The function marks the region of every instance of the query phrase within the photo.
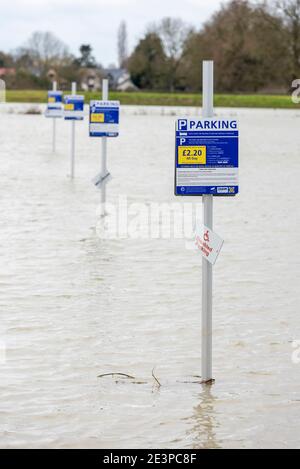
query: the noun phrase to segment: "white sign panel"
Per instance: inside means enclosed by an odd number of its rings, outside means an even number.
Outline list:
[[[102,174],[103,173],[98,174],[92,181],[97,188],[99,189],[102,187],[103,183],[104,185],[112,179],[112,177],[110,173],[108,171],[104,177]]]
[[[224,242],[222,238],[203,224],[197,224],[196,228],[195,239],[195,243],[196,249],[200,251],[203,257],[205,258],[213,265],[215,264]]]

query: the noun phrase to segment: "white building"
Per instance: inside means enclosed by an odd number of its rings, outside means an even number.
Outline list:
[[[106,77],[109,79],[110,84],[111,88],[117,91],[134,91],[138,89],[134,84],[131,79],[129,72],[125,69],[117,68],[110,68],[105,70]]]

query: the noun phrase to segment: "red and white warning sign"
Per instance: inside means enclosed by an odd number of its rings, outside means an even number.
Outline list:
[[[197,223],[195,236],[195,244],[196,248],[200,251],[203,257],[207,259],[210,263],[214,265],[217,259],[222,247],[224,242],[223,239],[214,232],[202,224]]]

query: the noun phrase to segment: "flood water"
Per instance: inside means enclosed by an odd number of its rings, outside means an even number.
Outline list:
[[[101,145],[99,139],[88,139],[87,122],[76,124],[76,179],[69,179],[70,122],[58,121],[57,126],[57,154],[51,154],[51,122],[42,115],[24,115],[11,105],[0,113],[0,219],[0,340],[1,344],[0,385],[0,448],[300,448],[300,354],[293,346],[300,348],[300,325],[299,250],[300,111],[219,109],[218,116],[238,117],[240,125],[240,194],[235,198],[214,200],[214,229],[226,241],[214,269],[214,386],[200,386],[196,376],[201,373],[201,256],[187,249],[183,239],[100,239],[96,229],[100,194],[90,181],[100,171]],[[185,202],[174,198],[174,124],[176,117],[195,113],[193,109],[123,107],[120,138],[108,141],[108,166],[113,178],[107,188],[109,202],[115,202],[120,194],[127,195],[130,203],[164,203]],[[118,376],[97,377],[112,372],[130,374],[134,379]],[[162,387],[152,377],[152,368]]]

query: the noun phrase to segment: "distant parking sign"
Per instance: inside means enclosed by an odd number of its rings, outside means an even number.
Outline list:
[[[45,115],[47,116],[45,117],[50,117],[57,118],[62,117],[63,111],[63,107],[62,103],[63,93],[60,91],[48,91],[48,102]]]
[[[65,120],[83,120],[84,118],[84,96],[80,95],[67,95],[64,99],[65,104],[64,105],[64,116]]]
[[[176,123],[176,144],[175,167],[175,195],[188,195],[186,196],[210,194],[218,196],[233,196],[238,193],[238,127],[236,119],[221,119],[207,118],[205,119],[179,119]]]
[[[90,137],[117,137],[119,134],[119,109],[120,105],[119,101],[97,101],[95,100],[90,102]]]

